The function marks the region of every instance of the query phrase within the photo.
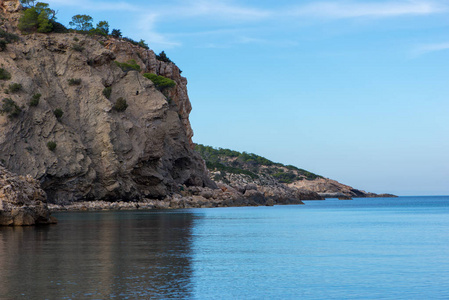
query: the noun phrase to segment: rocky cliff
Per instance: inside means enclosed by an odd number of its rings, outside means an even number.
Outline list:
[[[192,148],[192,131],[189,121],[191,107],[186,88],[187,82],[175,64],[157,60],[154,52],[120,39],[73,33],[59,34],[55,33],[22,35],[16,28],[22,10],[16,1],[2,1],[0,29],[3,35],[17,35],[0,54],[0,109],[0,160],[7,169],[22,175],[28,174],[39,180],[52,203],[67,203],[75,201],[95,199],[110,200],[118,199],[131,200],[147,197],[161,199],[175,192],[179,192],[182,185],[216,188],[215,183],[209,179],[203,160]],[[167,77],[175,82],[175,86],[163,90],[145,77],[143,73],[151,73]]]

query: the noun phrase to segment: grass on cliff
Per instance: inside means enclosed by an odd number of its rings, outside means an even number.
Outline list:
[[[62,117],[64,113],[62,110],[63,109],[58,108],[54,110],[54,114],[55,116],[58,120],[59,121]]]
[[[3,68],[0,68],[0,80],[9,80],[11,79],[11,75],[8,71]]]
[[[9,85],[7,90],[9,94],[10,93],[16,93],[22,90],[22,88],[23,88],[21,84],[17,83],[13,83]]]
[[[0,114],[7,114],[8,118],[12,119],[13,118],[18,117],[22,110],[21,109],[11,98],[6,98],[2,100],[2,104],[0,110]]]
[[[16,34],[10,33],[7,32],[1,29],[0,30],[0,38],[8,43],[10,43],[15,42],[19,40],[19,38]]]
[[[7,42],[4,40],[0,40],[0,52],[5,51],[7,48]]]
[[[10,33],[7,32],[1,29],[0,30],[0,52],[4,51],[7,49],[7,45],[10,43],[15,42],[19,40],[19,38],[17,35]]]
[[[119,97],[113,107],[114,110],[118,112],[124,112],[128,107],[127,101],[124,98],[120,97],[120,99]]]
[[[107,87],[105,88],[104,88],[103,92],[102,92],[104,96],[108,99],[110,99],[112,92],[112,87]]]
[[[174,87],[176,84],[172,79],[162,76],[157,75],[152,73],[146,73],[142,75],[152,81],[158,89],[162,91],[168,88]]]
[[[120,63],[122,62],[115,61],[115,64],[121,68],[122,70],[122,71],[126,72],[134,70],[139,71],[141,70],[141,67],[137,64],[135,60],[131,59],[133,60],[129,60],[126,62]]]
[[[40,99],[42,95],[39,93],[37,93],[33,95],[29,103],[29,106],[34,107],[38,106],[38,105],[40,101]]]
[[[311,180],[322,177],[315,174],[299,168],[289,165],[285,165],[273,162],[261,156],[252,153],[240,152],[228,149],[218,148],[196,144],[195,149],[202,157],[206,162],[208,169],[212,171],[223,171],[234,174],[245,174],[255,178],[262,174],[271,176],[280,182],[285,183],[291,183],[295,181],[306,179]]]
[[[68,79],[68,83],[71,87],[72,86],[80,85],[82,81],[80,78],[70,78],[72,79]]]
[[[55,150],[57,146],[56,142],[52,141],[49,141],[47,144],[47,148],[51,151],[55,151]]]

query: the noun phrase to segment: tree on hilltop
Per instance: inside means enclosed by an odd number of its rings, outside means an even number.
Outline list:
[[[95,31],[96,29],[96,32],[102,35],[103,35],[107,36],[109,33],[109,23],[106,21],[100,21],[97,25]]]
[[[172,62],[167,56],[165,52],[166,51],[162,51],[159,55],[156,55],[156,58],[157,60],[169,63]]]
[[[71,26],[76,30],[81,31],[89,31],[93,29],[93,24],[92,26],[93,19],[91,16],[87,15],[79,15],[79,14],[72,17],[72,21],[68,24]]]
[[[25,10],[24,14],[19,20],[18,26],[21,31],[30,33],[33,32],[38,32],[42,33],[51,32],[53,28],[53,23],[56,18],[56,13],[54,10],[50,9],[48,4],[46,3],[39,2],[34,5],[35,0],[26,2],[33,5],[33,6]]]
[[[112,36],[116,38],[118,38],[122,37],[122,34],[120,30],[118,29],[113,29],[111,33]]]

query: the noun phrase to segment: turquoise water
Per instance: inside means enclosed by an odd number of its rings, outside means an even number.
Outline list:
[[[252,207],[155,211],[64,213],[55,214],[61,223],[55,226],[31,228],[0,228],[0,299],[235,299],[449,299],[449,197],[400,197],[400,198],[310,201],[301,206]]]

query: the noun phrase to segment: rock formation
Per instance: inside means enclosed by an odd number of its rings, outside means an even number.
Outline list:
[[[15,12],[19,11],[22,7],[20,1],[14,0],[10,1],[4,0],[0,0],[0,7],[4,13],[9,12]]]
[[[317,178],[313,180],[306,180],[296,181],[288,185],[291,187],[306,190],[317,193],[321,196],[325,198],[338,198],[342,200],[348,200],[352,198],[356,198],[365,197],[369,198],[378,197],[396,197],[395,195],[387,194],[377,194],[356,189],[350,186],[341,183],[337,181],[326,178]]]
[[[8,114],[4,106],[0,121],[0,159],[7,169],[22,175],[28,174],[39,180],[51,203],[69,203],[74,201],[95,199],[110,200],[132,200],[145,198],[163,198],[179,191],[181,185],[216,188],[215,183],[209,179],[203,160],[193,151],[191,138],[193,133],[188,119],[191,107],[186,88],[187,80],[180,75],[180,70],[172,63],[157,60],[154,52],[118,39],[70,33],[62,34],[57,33],[20,35],[16,28],[20,13],[8,8],[1,16],[7,20],[0,25],[1,30],[19,35],[19,41],[8,44],[6,50],[0,53],[0,66],[11,78],[0,80],[0,105],[8,103],[16,112]],[[176,81],[176,86],[161,92],[152,81],[141,75],[148,72],[164,76]],[[126,63],[132,60],[140,67],[128,70],[119,67],[116,62]],[[125,99],[128,106],[124,112],[113,108],[120,98]],[[2,7],[10,7],[9,3],[18,1],[3,1]],[[38,98],[38,105],[31,105],[30,100]],[[110,96],[103,92],[108,88],[112,91]],[[56,115],[55,110],[62,110],[62,116]]]
[[[169,60],[156,56],[154,52],[126,39],[74,33],[21,34],[16,27],[23,11],[19,1],[0,1],[0,101],[0,162],[10,171],[22,175],[29,184],[35,185],[31,178],[37,179],[46,193],[52,209],[63,209],[168,208],[292,204],[301,204],[303,200],[321,199],[330,195],[341,197],[362,197],[370,194],[345,186],[334,189],[334,183],[317,175],[298,168],[274,163],[260,157],[244,155],[242,169],[237,173],[221,171],[213,167],[209,173],[203,160],[193,149],[193,133],[189,120],[191,105],[187,92],[187,82],[176,65]],[[17,220],[23,215],[24,223],[45,222],[44,200],[38,197],[36,205],[20,200],[2,201],[9,214],[4,215],[6,223]],[[147,73],[169,78],[175,86],[162,87],[153,82]],[[36,207],[37,214],[18,212],[10,207],[23,205]],[[234,157],[223,167],[234,170]],[[270,163],[259,167],[253,158]],[[18,193],[19,184],[12,190]],[[30,195],[26,188],[22,195]],[[260,176],[252,172],[261,172]]]
[[[30,176],[18,176],[9,172],[4,168],[0,166],[0,226],[11,225],[17,226],[43,224],[49,224],[56,223],[56,219],[50,216],[46,201],[46,194],[40,187],[38,182]]]
[[[280,163],[276,163],[266,158],[252,153],[240,152],[228,149],[215,148],[198,144],[194,148],[203,156],[211,173],[211,178],[223,184],[227,184],[244,194],[246,186],[250,185],[255,187],[269,199],[273,199],[277,203],[284,203],[290,199],[313,200],[320,200],[326,198],[338,198],[342,200],[348,200],[354,197],[394,197],[394,195],[369,193],[349,186],[296,167],[291,165],[284,165]]]

